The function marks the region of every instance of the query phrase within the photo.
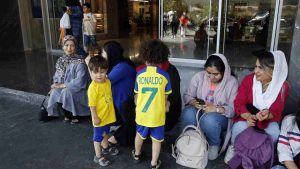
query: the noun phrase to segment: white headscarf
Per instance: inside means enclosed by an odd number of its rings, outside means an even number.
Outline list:
[[[253,81],[253,85],[252,89],[253,93],[253,105],[259,109],[261,110],[265,109],[269,109],[270,107],[274,102],[278,96],[285,81],[287,77],[288,72],[288,68],[285,56],[283,52],[281,51],[274,51],[270,53],[272,53],[274,57],[274,71],[273,69],[272,79],[266,91],[263,94],[262,88],[262,84],[260,81],[256,80],[256,76],[254,76]]]

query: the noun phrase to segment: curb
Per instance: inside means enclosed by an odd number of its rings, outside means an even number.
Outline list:
[[[46,96],[38,94],[26,92],[13,89],[6,88],[2,87],[0,87],[0,95],[2,95],[3,96],[8,95],[19,101],[29,103],[35,105],[40,105],[42,101]]]

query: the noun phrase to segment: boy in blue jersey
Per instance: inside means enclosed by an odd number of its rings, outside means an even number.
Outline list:
[[[157,65],[166,62],[167,57],[164,55],[168,55],[169,51],[168,47],[164,43],[159,40],[151,40],[141,45],[147,46],[140,49],[147,50],[139,53],[145,53],[145,56],[139,56],[143,57],[146,62],[147,67],[140,70],[137,74],[134,92],[136,93],[135,97],[136,107],[136,121],[137,125],[136,130],[137,130],[135,140],[135,150],[131,151],[135,162],[139,162],[141,159],[141,151],[143,140],[147,138],[149,133],[152,140],[152,154],[151,167],[155,169],[160,167],[161,162],[162,161],[158,160],[160,152],[161,147],[161,143],[164,139],[164,134],[165,116],[167,104],[167,96],[172,92],[170,80],[170,76]]]

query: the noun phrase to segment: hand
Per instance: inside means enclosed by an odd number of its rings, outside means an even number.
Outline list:
[[[63,84],[59,83],[55,83],[51,85],[51,89],[57,89],[63,88],[67,87]]]
[[[261,111],[256,114],[256,118],[260,121],[263,121],[268,119],[270,113],[268,109],[265,109]]]
[[[170,103],[171,102],[167,101],[165,107],[165,112],[169,112]]]
[[[101,122],[100,118],[96,117],[94,118],[93,119],[93,124],[95,125],[99,125]]]
[[[214,112],[216,112],[216,106],[211,103],[205,102],[207,103],[203,106],[205,107],[203,108],[205,113]]]
[[[189,104],[198,109],[204,109],[205,105],[200,105],[199,102],[194,99],[195,100],[191,100],[189,103]]]
[[[247,123],[248,127],[251,127],[256,125],[257,117],[254,115],[249,115],[249,117],[247,119]]]

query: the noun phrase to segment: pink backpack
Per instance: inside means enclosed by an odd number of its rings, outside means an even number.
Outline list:
[[[272,167],[274,152],[274,146],[271,137],[263,131],[258,131],[252,127],[248,127],[248,128],[238,135],[235,141],[234,147],[235,153],[234,157],[228,162],[228,165],[233,169],[235,169],[238,168],[241,164],[244,169],[269,169]]]

